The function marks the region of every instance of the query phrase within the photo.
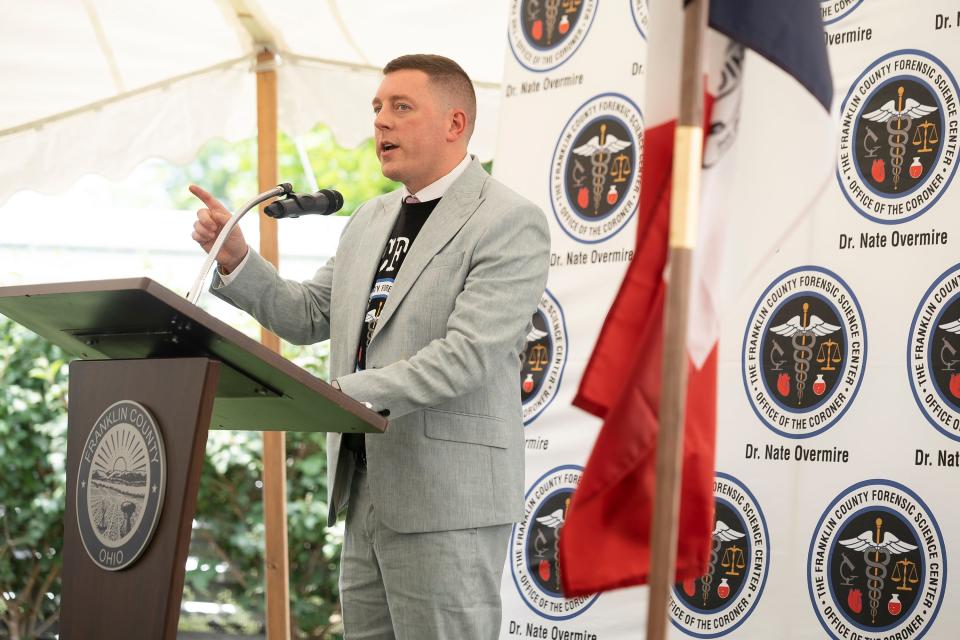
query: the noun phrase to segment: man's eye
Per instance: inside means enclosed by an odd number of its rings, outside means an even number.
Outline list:
[[[397,103],[395,107],[398,111],[406,111],[410,109],[409,105],[405,103]]]
[[[381,110],[381,106],[374,106],[373,109],[374,114],[378,114],[380,111]]]

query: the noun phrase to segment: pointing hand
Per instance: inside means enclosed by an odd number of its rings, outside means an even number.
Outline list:
[[[198,209],[192,237],[202,248],[205,252],[209,253],[218,235],[232,215],[219,200],[197,185],[190,185],[189,189],[192,194],[202,201],[205,207]],[[235,269],[247,254],[248,246],[238,225],[233,228],[220,250],[216,258],[221,270],[225,273],[229,273]]]

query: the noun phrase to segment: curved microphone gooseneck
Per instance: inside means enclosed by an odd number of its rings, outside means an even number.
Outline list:
[[[292,185],[288,183],[283,183],[254,197],[245,204],[239,213],[233,215],[220,232],[205,260],[198,276],[187,297],[190,302],[196,305],[202,290],[203,284],[219,252],[230,233],[242,217],[251,209],[263,202],[272,198],[289,194],[293,192]]]

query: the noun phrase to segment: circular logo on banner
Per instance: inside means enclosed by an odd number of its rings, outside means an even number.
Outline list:
[[[113,404],[101,414],[87,438],[81,457],[77,479],[77,514],[80,537],[91,560],[104,570],[120,570],[132,565],[148,546],[161,512],[165,490],[166,464],[162,435],[155,420],[146,408],[136,402],[125,400]]]
[[[672,624],[687,634],[701,638],[712,638],[728,634],[741,625],[750,615],[762,595],[769,567],[770,549],[766,521],[757,501],[747,488],[731,475],[717,472],[714,485],[715,505],[715,522],[708,572],[702,577],[677,584],[673,587],[669,608]]]
[[[554,399],[561,383],[568,350],[567,331],[563,312],[558,302],[549,291],[545,289],[537,309],[532,318],[532,327],[526,338],[525,346],[521,355],[521,372],[520,379],[523,419],[525,426],[536,419]]]
[[[804,266],[789,271],[778,277],[763,293],[751,313],[744,336],[742,352],[742,372],[745,390],[756,415],[773,431],[790,438],[807,438],[821,433],[836,423],[850,405],[860,386],[866,359],[866,332],[861,308],[853,293],[840,277],[828,270],[813,266]]]
[[[649,0],[631,0],[630,4],[632,16],[635,24],[641,35],[645,39],[647,34],[649,18]]]
[[[960,271],[959,264],[942,273],[925,293],[914,315],[910,330],[907,354],[907,368],[913,394],[918,406],[929,422],[943,434],[960,442]]]
[[[883,224],[898,224],[916,218],[936,202],[952,180],[956,167],[957,142],[955,133],[958,127],[956,81],[940,60],[926,53],[913,50],[901,50],[881,58],[868,67],[853,84],[841,108],[841,134],[836,176],[841,189],[850,204],[865,217]]]
[[[594,20],[599,0],[512,0],[508,30],[508,42],[515,58],[526,69],[537,72],[548,71],[566,62],[582,44]]]
[[[933,515],[921,499],[907,487],[890,480],[867,480],[848,488],[833,501],[820,518],[813,535],[808,555],[808,590],[816,614],[829,636],[836,639],[856,637],[866,640],[886,640],[894,638],[921,638],[933,623],[941,605],[947,578],[947,560],[941,532]]]
[[[578,616],[589,608],[599,598],[598,594],[590,596],[568,599],[562,596],[558,555],[560,534],[573,493],[579,484],[582,473],[582,466],[566,465],[552,469],[535,481],[526,493],[524,507],[524,519],[513,527],[510,552],[512,576],[519,594],[530,609],[542,617],[553,620],[565,620]]]
[[[639,200],[643,137],[643,116],[637,105],[624,95],[609,93],[593,97],[575,111],[564,127],[553,153],[549,178],[551,207],[561,228],[572,238],[582,243],[597,243],[608,239],[620,231],[636,212]]]
[[[821,14],[824,24],[827,25],[834,23],[844,18],[855,10],[864,0],[821,0],[820,5]]]

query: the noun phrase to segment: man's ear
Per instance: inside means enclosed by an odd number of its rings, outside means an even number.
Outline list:
[[[463,109],[453,108],[449,115],[449,125],[447,135],[447,141],[450,142],[456,141],[465,135],[468,127],[468,117],[466,113]]]

